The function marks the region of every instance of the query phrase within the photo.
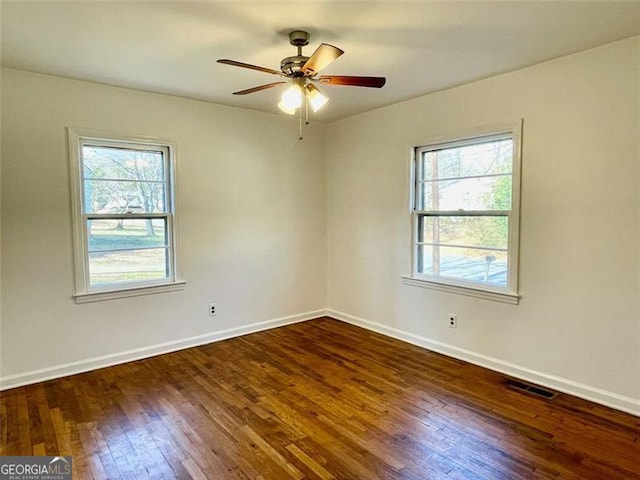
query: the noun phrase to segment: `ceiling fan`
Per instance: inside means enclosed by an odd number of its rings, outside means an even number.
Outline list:
[[[233,92],[234,95],[244,95],[284,85],[290,85],[283,94],[278,106],[283,112],[293,115],[300,108],[300,139],[302,139],[302,115],[303,105],[308,124],[308,111],[309,105],[315,113],[329,100],[321,93],[316,84],[382,88],[387,80],[383,77],[328,75],[322,75],[318,76],[319,72],[342,55],[345,51],[323,42],[310,57],[302,55],[302,47],[308,45],[310,36],[308,32],[297,30],[289,33],[290,44],[297,48],[297,55],[283,58],[279,70],[249,64],[229,59],[217,59],[218,63],[255,70],[279,76],[288,79]]]

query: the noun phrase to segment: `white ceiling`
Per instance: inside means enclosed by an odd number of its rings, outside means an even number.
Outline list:
[[[216,58],[228,58],[277,69],[281,58],[296,54],[287,37],[289,30],[304,29],[311,33],[311,42],[302,52],[309,56],[321,41],[341,47],[346,53],[321,73],[325,74],[387,76],[387,85],[381,89],[333,86],[320,87],[332,100],[314,119],[331,121],[428,93],[640,34],[640,1],[504,2],[452,2],[396,1],[376,2],[333,1],[272,2],[110,1],[97,2],[71,1],[59,2],[1,1],[2,66],[175,95],[275,113],[279,89],[267,90],[245,96],[233,96],[231,92],[278,80],[271,75],[215,63]]]

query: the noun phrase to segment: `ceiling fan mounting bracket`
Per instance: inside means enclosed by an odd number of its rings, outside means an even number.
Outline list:
[[[307,31],[296,30],[289,33],[290,44],[296,47],[300,48],[309,44],[310,35]]]

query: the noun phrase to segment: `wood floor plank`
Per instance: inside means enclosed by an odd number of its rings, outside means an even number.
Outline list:
[[[293,454],[297,458],[308,467],[315,473],[323,480],[335,480],[335,477],[322,466],[293,443],[286,446],[285,448]]]
[[[325,317],[310,321],[34,385],[14,389],[0,393],[0,455],[73,455],[75,478],[103,480],[131,479],[298,480],[453,480],[640,480],[640,418],[563,394],[549,401],[506,388],[506,376]]]

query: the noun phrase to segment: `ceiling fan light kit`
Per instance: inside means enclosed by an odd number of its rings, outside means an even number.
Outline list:
[[[302,47],[308,45],[310,36],[308,32],[296,30],[289,33],[290,44],[297,48],[297,55],[286,57],[280,63],[281,71],[227,59],[217,59],[219,63],[255,70],[287,78],[290,81],[280,81],[262,85],[232,93],[236,95],[244,95],[283,85],[287,86],[281,97],[278,107],[285,113],[293,115],[299,110],[300,126],[300,132],[299,139],[302,140],[303,110],[305,114],[306,124],[308,124],[308,110],[310,106],[314,113],[320,110],[329,100],[317,87],[315,83],[331,85],[369,87],[380,88],[386,83],[385,77],[369,77],[332,75],[317,77],[318,73],[344,53],[341,49],[325,43],[321,44],[310,57],[302,56]]]

